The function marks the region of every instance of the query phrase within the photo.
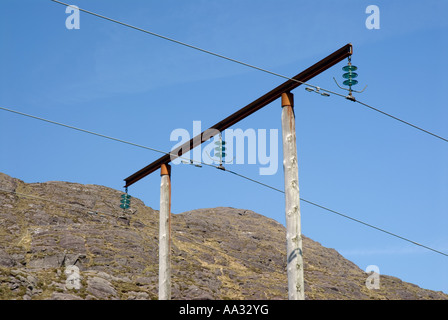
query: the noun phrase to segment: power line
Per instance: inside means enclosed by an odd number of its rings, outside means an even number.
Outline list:
[[[185,234],[180,235],[189,240],[194,241],[195,245],[200,247],[205,248],[213,252],[217,252],[221,254],[239,261],[247,263],[250,266],[255,267],[260,270],[267,270],[276,273],[280,270],[274,267],[276,266],[264,265],[260,262],[252,261],[248,260],[236,255],[232,255],[231,253],[237,253],[237,251],[231,249],[227,249],[226,251],[218,249],[204,243],[199,242],[198,239],[192,237]],[[49,199],[21,193],[14,191],[2,189],[0,187],[0,191],[40,200],[52,202],[68,206],[75,207],[78,209],[85,209],[78,206],[68,203]],[[329,210],[335,213],[341,214],[332,210],[310,202],[305,200],[307,202],[311,204],[316,205],[326,210]],[[145,225],[145,227],[152,230],[156,232],[159,231],[154,227],[149,225]],[[432,250],[434,249],[422,245],[412,241],[410,241],[414,244],[422,246],[427,249]],[[115,215],[109,213],[94,211],[103,214],[116,217]],[[176,242],[183,242],[177,239],[172,239],[176,241],[172,244],[176,245]],[[187,222],[185,216],[181,216],[186,224]],[[177,238],[179,232],[175,232],[174,238]],[[441,254],[446,255],[442,252],[436,250],[434,251]],[[355,221],[363,223],[362,221],[356,220]],[[402,239],[407,241],[407,239],[403,238]],[[342,215],[346,217],[348,216]],[[351,217],[347,217],[351,219]],[[375,228],[377,227],[371,226]]]
[[[269,185],[254,179],[250,178],[239,173],[235,172],[231,170],[226,169],[223,171],[225,171],[232,174],[244,179],[245,179],[263,186],[269,188],[273,190],[284,194],[284,191]]]
[[[85,133],[107,139],[129,145],[160,153],[167,155],[171,155],[171,152],[167,152],[153,148],[131,142],[102,134],[80,128],[55,121],[36,116],[0,106],[0,110],[2,110],[19,115],[41,121],[60,126],[70,129]],[[182,157],[177,156],[180,160],[188,160],[188,164],[199,164],[208,166],[216,168],[220,168],[218,166],[196,160],[191,160],[190,158]]]
[[[431,132],[406,121],[403,120],[390,114],[369,105],[363,102],[356,100],[356,102],[364,106],[373,110],[389,117],[393,119],[403,123],[414,128],[419,130],[423,132],[433,136],[446,142],[448,142],[448,139],[445,138]]]
[[[78,7],[79,10],[86,13],[106,20],[126,27],[134,29],[138,31],[143,32],[180,45],[211,55],[245,66],[254,69],[279,77],[286,79],[295,81],[299,83],[307,85],[317,89],[319,87],[294,79],[288,77],[268,70],[263,68],[258,67],[220,54],[207,50],[201,48],[181,41],[158,34],[123,22],[89,11]],[[70,6],[70,5],[60,1],[54,0],[50,0],[56,3],[66,6]],[[333,92],[320,88],[322,90],[338,95],[345,96],[335,92]]]
[[[425,245],[419,243],[386,230],[347,215],[305,199],[301,198],[299,199],[304,202],[324,210],[338,215],[345,218],[361,224],[387,234],[408,242],[415,245],[419,246],[437,253],[448,257],[448,254],[445,253]],[[74,204],[58,201],[40,197],[17,192],[0,188],[0,191],[43,201],[46,201],[64,205],[73,207],[77,209],[88,210],[85,208],[83,208]],[[224,170],[235,175],[240,177],[272,189],[281,193],[284,193],[284,191],[268,185],[259,181],[240,174],[229,170]],[[118,216],[113,214],[91,209],[93,210],[88,212],[95,212],[93,213],[111,216],[116,218]],[[237,259],[245,261],[251,263],[250,261],[242,259],[238,257],[232,256],[233,257]],[[221,250],[220,252],[230,256],[229,254]],[[275,271],[276,271],[267,266],[263,267]],[[209,247],[215,250],[217,248]],[[184,219],[185,223],[187,221]],[[206,245],[202,244],[203,245],[207,247]],[[192,240],[191,238],[188,239]]]
[[[324,210],[338,215],[345,218],[361,224],[387,234],[408,242],[415,245],[419,246],[437,253],[448,257],[448,254],[445,253],[425,245],[419,243],[386,230],[347,215],[316,203],[302,198],[299,199],[304,202]],[[40,197],[17,192],[0,188],[0,191],[18,195],[38,200],[51,202],[59,204],[73,207],[77,209],[84,210],[88,209],[81,207],[74,204],[63,202]],[[259,181],[240,174],[229,170],[225,170],[225,171],[236,175],[240,177],[256,183],[284,194],[284,191],[268,185]],[[93,213],[111,216],[116,218],[118,216],[113,214],[100,211],[92,209],[92,210],[88,212],[95,212]],[[241,260],[252,263],[252,262],[237,257],[233,257]],[[276,271],[266,266],[265,267],[274,271]],[[228,255],[229,254],[222,251],[220,253],[224,253]],[[211,248],[216,250],[216,248],[209,247]]]
[[[404,120],[373,107],[363,102],[357,100],[352,97],[350,99],[346,96],[337,92],[320,87],[288,77],[278,73],[253,65],[207,50],[201,48],[181,41],[158,34],[123,22],[77,7],[79,10],[86,13],[106,20],[150,35],[155,36],[168,41],[214,56],[260,71],[305,85],[313,88],[319,91],[323,91],[353,101],[357,102],[362,105],[398,121],[444,141],[448,143],[448,139],[442,137],[427,130],[421,128]],[[66,6],[70,6],[69,4],[56,0],[50,0],[56,3]]]
[[[448,257],[448,254],[445,253],[432,248],[414,241],[383,229],[367,223],[358,219],[356,219],[347,215],[328,208],[315,203],[305,199],[301,198],[300,200],[317,207],[330,212],[351,220],[369,227],[390,235],[418,246],[422,247],[437,253]]]
[[[31,115],[17,111],[2,107],[0,109],[6,111],[34,119],[57,125],[78,131],[90,134],[115,141],[157,152],[166,154],[170,154],[170,153],[159,150],[112,137],[90,131],[79,128],[54,121]],[[377,230],[388,234],[411,243],[425,248],[448,257],[448,254],[439,251],[406,238],[367,223],[336,211],[302,198],[300,200],[327,211],[359,223]],[[284,194],[284,191],[274,187],[231,170],[223,169],[222,167],[196,160],[191,160],[187,158],[179,157],[179,158],[188,160],[192,164],[197,163],[216,168],[222,171],[230,173],[236,176],[258,184]]]
[[[53,124],[82,132],[93,135],[108,139],[114,141],[126,144],[145,149],[153,151],[164,154],[172,154],[157,149],[134,143],[102,134],[79,128],[69,125],[54,121],[39,117],[25,113],[10,109],[3,107],[0,106],[0,109],[6,111],[17,114],[23,116],[38,120]],[[187,158],[182,158],[185,159]]]
[[[171,153],[172,152],[167,152],[153,148],[131,142],[102,134],[80,128],[69,125],[40,117],[25,113],[15,110],[3,107],[0,106],[0,110],[2,110],[30,118],[41,121],[60,126],[81,132],[96,136],[129,145],[160,153],[167,155],[175,155]],[[199,163],[198,164],[219,168],[217,166],[200,161],[194,160],[185,157],[177,156],[180,160],[187,160],[191,164]]]
[[[382,232],[411,243],[448,257],[448,254],[445,253],[432,248],[409,239],[375,226],[358,219],[349,216],[340,212],[336,211],[303,198],[299,199],[304,202],[324,210],[338,215],[345,218],[364,225],[366,226]],[[284,194],[284,191],[254,179],[248,177],[230,170],[225,170],[225,171],[233,174],[239,177],[250,181],[271,189]]]

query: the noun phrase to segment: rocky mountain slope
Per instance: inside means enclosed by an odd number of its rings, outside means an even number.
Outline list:
[[[0,299],[157,299],[158,273],[158,212],[144,205],[142,201],[133,198],[131,211],[124,213],[118,206],[121,192],[105,187],[64,182],[26,183],[0,173]],[[172,299],[287,299],[287,286],[285,252],[285,228],[275,221],[248,210],[229,208],[211,208],[172,215]],[[305,290],[307,299],[448,299],[448,295],[424,289],[391,276],[380,275],[380,289],[368,289],[365,284],[368,275],[333,249],[326,248],[304,236]]]

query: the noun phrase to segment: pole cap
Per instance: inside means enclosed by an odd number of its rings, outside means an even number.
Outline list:
[[[282,107],[285,106],[294,106],[294,97],[292,93],[290,92],[284,92],[286,93],[282,93],[281,97],[282,103]]]
[[[161,174],[160,174],[161,176],[165,175],[169,175],[170,177],[171,173],[171,166],[168,164],[162,164],[161,167]]]

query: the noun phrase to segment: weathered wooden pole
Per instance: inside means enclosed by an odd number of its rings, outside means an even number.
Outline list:
[[[283,162],[285,185],[285,202],[286,224],[287,271],[288,283],[288,295],[290,300],[305,300],[304,287],[304,278],[301,229],[300,202],[298,176],[298,166],[296,140],[295,120],[294,111],[293,94],[289,92],[281,94],[282,108],[282,115],[281,119],[282,123],[283,157]]]
[[[161,167],[161,176],[160,199],[159,237],[159,300],[171,300],[171,276],[170,253],[171,227],[170,225],[171,207],[171,166],[167,164],[163,164]]]

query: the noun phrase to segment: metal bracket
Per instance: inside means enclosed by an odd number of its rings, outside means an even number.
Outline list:
[[[183,164],[187,164],[194,165],[196,167],[202,168],[202,165],[198,164],[200,163],[195,164],[193,160],[189,159],[191,160],[189,162],[185,161],[182,161]]]
[[[321,92],[320,90],[321,88],[316,86],[315,89],[314,91],[314,89],[310,87],[306,87],[305,90],[307,90],[309,92],[314,92],[326,97],[328,97],[331,95],[325,92]]]
[[[337,80],[333,77],[334,80],[336,84],[340,89],[344,90],[349,91],[349,95],[346,96],[346,100],[347,99],[351,101],[356,102],[356,98],[352,95],[352,92],[361,93],[367,88],[367,84],[361,91],[353,90],[352,91],[351,87],[348,89],[342,87],[338,84]]]
[[[362,89],[364,90],[358,91],[350,89],[347,89],[340,86],[335,78],[333,76],[333,78],[335,82],[339,88],[350,92],[362,93],[367,87],[367,85]]]

